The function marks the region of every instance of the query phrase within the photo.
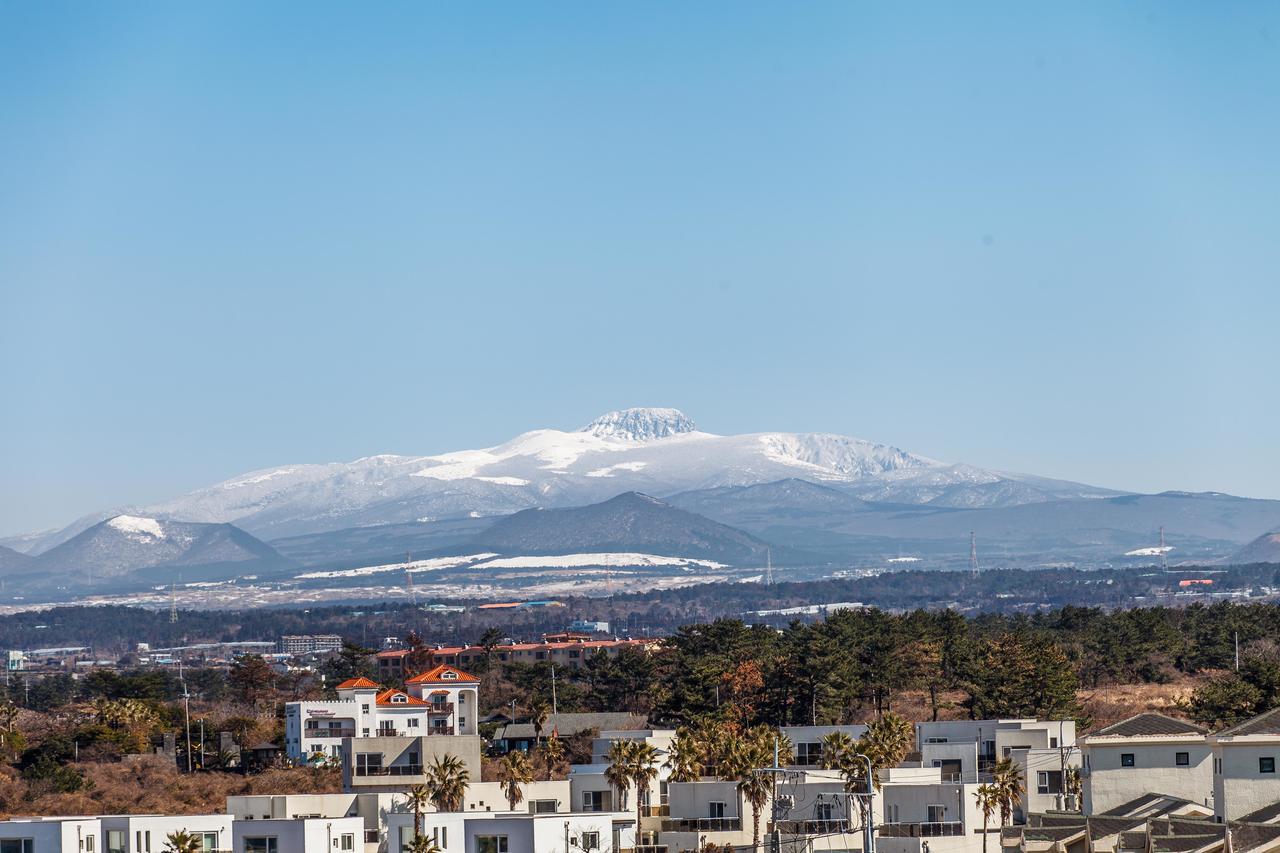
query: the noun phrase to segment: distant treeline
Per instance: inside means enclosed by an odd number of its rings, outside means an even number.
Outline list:
[[[0,617],[0,649],[88,645],[103,656],[125,654],[141,641],[159,647],[222,641],[275,641],[283,634],[335,633],[366,647],[376,647],[385,636],[403,638],[412,630],[434,643],[475,643],[491,627],[512,638],[535,639],[540,633],[562,630],[574,619],[609,621],[615,634],[667,635],[684,625],[731,617],[783,627],[795,616],[754,617],[754,611],[853,601],[892,611],[954,609],[969,615],[1030,613],[1070,606],[1094,607],[1109,610],[1180,603],[1180,578],[1211,577],[1213,585],[1192,590],[1237,591],[1256,596],[1266,588],[1280,588],[1280,566],[1267,564],[1223,569],[1183,569],[1165,574],[1154,568],[1089,571],[1066,569],[985,571],[975,577],[966,572],[900,571],[859,578],[777,583],[769,586],[756,583],[713,584],[600,598],[565,597],[563,607],[484,611],[469,607],[465,613],[430,613],[404,603],[367,602],[357,605],[299,608],[265,608],[231,611],[180,611],[178,622],[171,624],[168,611],[125,607],[61,607]],[[472,606],[480,601],[457,601]]]

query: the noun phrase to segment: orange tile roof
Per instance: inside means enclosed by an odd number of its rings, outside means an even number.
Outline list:
[[[376,704],[380,706],[389,706],[394,707],[408,705],[427,705],[428,703],[399,690],[391,689],[387,689],[378,694],[376,698]],[[400,702],[393,702],[392,698],[396,696],[403,696],[406,701]]]
[[[346,689],[376,689],[380,686],[366,677],[358,677],[344,681],[335,688],[341,690]]]
[[[442,664],[437,666],[406,681],[407,684],[439,683],[463,683],[467,682],[478,683],[480,679],[457,668]],[[452,672],[457,677],[451,678],[445,678],[441,676],[446,672]]]

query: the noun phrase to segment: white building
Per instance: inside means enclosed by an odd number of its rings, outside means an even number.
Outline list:
[[[634,815],[616,812],[534,814],[506,812],[447,812],[424,815],[422,833],[433,840],[446,853],[585,853],[613,853],[634,849]],[[413,814],[395,814],[389,818],[387,853],[404,853],[413,836]]]
[[[287,703],[285,711],[287,757],[297,762],[340,758],[342,738],[442,736],[476,736],[478,731],[478,701],[479,679],[453,667],[440,665],[407,681],[404,690],[383,688],[366,678],[350,679],[337,686],[338,699]]]
[[[1280,773],[1277,768],[1280,763],[1280,709],[1275,709],[1208,737],[1213,759],[1213,786],[1215,815],[1218,821],[1232,821],[1280,802]]]
[[[232,842],[232,817],[225,815],[168,816],[164,815],[118,815],[114,816],[27,818],[17,818],[0,822],[0,853],[160,853],[166,849],[166,838],[171,833],[186,831],[199,837],[205,851],[230,851]]]
[[[233,823],[231,850],[235,853],[351,853],[363,850],[364,821],[358,817],[338,818],[277,819],[259,820],[238,820]]]
[[[1069,755],[1076,745],[1075,721],[1071,720],[999,719],[920,722],[916,724],[916,740],[922,766],[941,768],[945,778],[961,781],[987,781],[986,776],[998,758],[1013,758],[1014,750],[1065,750]]]
[[[1211,803],[1213,794],[1212,750],[1206,738],[1206,730],[1194,724],[1156,713],[1143,713],[1095,731],[1080,739],[1082,755],[1081,777],[1084,815],[1100,815],[1148,794],[1158,794],[1202,804]]]

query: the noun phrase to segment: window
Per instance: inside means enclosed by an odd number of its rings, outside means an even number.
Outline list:
[[[382,753],[357,753],[355,765],[356,775],[379,775],[382,768]]]
[[[207,832],[202,834],[202,848],[205,853],[213,853],[218,850],[218,833],[214,832]]]
[[[1122,767],[1135,767],[1135,755],[1131,753],[1122,753],[1120,756],[1120,763]]]
[[[725,815],[725,803],[722,801],[709,801],[709,818],[723,818]]]
[[[530,813],[536,814],[551,813],[555,813],[557,801],[553,799],[544,799],[542,800],[534,800],[530,802]]]
[[[1259,757],[1259,773],[1275,773],[1275,757]]]
[[[1062,793],[1062,776],[1061,771],[1041,771],[1037,773],[1037,794],[1055,794]]]
[[[815,805],[815,818],[820,821],[830,821],[834,819],[834,804],[827,802],[821,802]]]
[[[887,817],[887,822],[895,824],[900,822],[900,815],[899,804],[888,804],[886,813]]]
[[[246,837],[244,840],[244,849],[245,853],[279,853],[277,837]]]
[[[106,833],[106,849],[107,853],[126,853],[126,832],[121,830],[108,830]]]
[[[33,839],[0,839],[0,853],[33,853],[34,848]]]
[[[944,805],[938,804],[931,804],[926,806],[927,816],[926,821],[929,823],[940,823],[945,821],[945,815],[946,809]]]
[[[938,744],[949,743],[948,738],[944,737],[929,737],[925,740],[927,744]]]
[[[1215,775],[1221,775],[1222,771],[1222,760],[1219,758],[1215,758],[1213,762]]]
[[[581,848],[586,851],[599,849],[600,845],[599,832],[584,832],[581,836]]]
[[[799,766],[815,766],[821,763],[821,757],[822,753],[821,744],[816,742],[803,742],[796,745],[796,758],[795,763]]]
[[[1189,752],[1175,752],[1175,766],[1189,766]]]
[[[88,835],[83,838],[83,849],[88,853],[93,853],[95,850],[95,836],[91,834]]]
[[[448,846],[447,835],[447,827],[439,827],[433,830],[432,837],[433,840],[442,850]]]
[[[476,837],[476,853],[508,853],[508,840],[506,835],[480,835]]]
[[[407,726],[411,728],[415,728],[419,727],[420,720],[415,717],[413,718],[409,718],[407,722]]]
[[[135,831],[135,846],[137,853],[150,853],[151,846],[150,841],[150,831],[145,832],[141,831]]]
[[[340,836],[340,850],[345,851],[354,851],[355,847],[355,837],[353,833],[345,833]]]
[[[611,808],[611,801],[610,792],[604,791],[585,791],[583,794],[583,811],[592,812],[609,811]]]
[[[1059,741],[1057,737],[1050,737],[1050,748],[1055,749],[1059,747]]]

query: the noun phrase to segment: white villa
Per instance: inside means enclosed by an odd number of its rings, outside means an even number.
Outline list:
[[[295,762],[310,761],[322,757],[335,760],[341,757],[343,738],[431,737],[436,736],[476,736],[478,731],[478,704],[479,678],[449,665],[439,665],[408,680],[404,690],[383,687],[366,678],[349,679],[337,686],[338,699],[287,703],[285,711],[285,743],[287,756]]]

